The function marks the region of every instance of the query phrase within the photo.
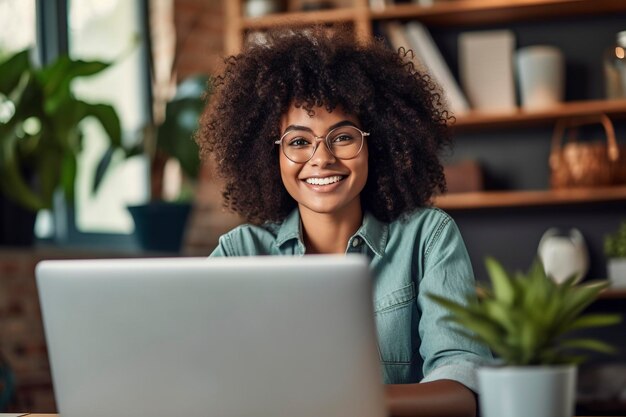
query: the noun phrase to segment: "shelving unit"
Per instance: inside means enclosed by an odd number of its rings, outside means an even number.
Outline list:
[[[390,5],[381,10],[370,8],[368,0],[353,0],[351,6],[308,12],[287,12],[252,18],[242,16],[242,1],[229,1],[225,2],[228,24],[226,44],[228,53],[237,53],[241,48],[246,32],[284,26],[303,26],[319,23],[346,23],[354,25],[356,38],[369,39],[372,35],[372,27],[375,22],[395,19],[404,20],[417,19],[429,26],[453,27],[477,25],[498,24],[521,21],[542,21],[567,18],[576,16],[607,15],[626,11],[626,1],[606,0],[449,0],[437,2],[429,7],[412,4]],[[626,186],[588,190],[483,192],[445,195],[436,199],[436,205],[449,210],[574,204],[626,200]],[[614,119],[626,118],[626,100],[583,100],[564,103],[557,107],[541,111],[525,111],[520,109],[513,113],[486,113],[474,112],[456,117],[453,127],[457,132],[466,131],[524,128],[552,124],[559,118],[578,117],[601,113],[605,113]]]

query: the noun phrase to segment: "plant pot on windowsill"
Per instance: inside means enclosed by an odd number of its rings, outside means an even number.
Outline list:
[[[207,75],[199,75],[188,78],[179,84],[173,98],[164,105],[164,119],[161,123],[148,125],[144,132],[144,147],[150,149],[150,187],[151,203],[128,207],[135,224],[137,239],[142,249],[153,251],[179,253],[183,242],[185,230],[195,193],[195,187],[200,171],[200,159],[198,146],[194,139],[194,134],[198,127],[198,122],[210,90],[210,85]]]
[[[177,202],[155,201],[142,205],[129,206],[128,209],[135,223],[135,231],[139,245],[143,249],[149,251],[172,253],[180,253],[182,245],[187,222],[192,206],[191,202]]]

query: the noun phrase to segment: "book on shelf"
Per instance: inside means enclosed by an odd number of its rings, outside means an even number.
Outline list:
[[[513,55],[515,44],[515,36],[511,30],[494,30],[492,31],[466,32],[459,35],[459,69],[461,82],[472,106],[475,110],[493,113],[509,113],[517,111],[513,66]]]
[[[408,37],[403,25],[397,21],[389,21],[380,24],[381,30],[391,47],[396,51],[403,49],[407,51],[412,50],[412,54],[410,51],[408,54],[416,69],[421,72],[426,72],[428,70],[423,60],[418,57]]]
[[[384,10],[387,6],[395,4],[393,0],[369,0],[369,5],[371,10],[376,11],[380,11]]]
[[[408,39],[419,60],[423,62],[430,75],[442,88],[451,110],[456,115],[460,115],[468,113],[470,108],[468,101],[459,85],[455,79],[440,51],[426,27],[422,24],[416,21],[411,21],[406,24],[405,28]]]

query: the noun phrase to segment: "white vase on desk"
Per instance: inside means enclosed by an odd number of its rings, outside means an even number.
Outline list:
[[[478,378],[480,393],[479,398],[482,417],[572,417],[574,413],[577,369],[573,364],[564,366],[523,366],[483,367],[478,370]]]

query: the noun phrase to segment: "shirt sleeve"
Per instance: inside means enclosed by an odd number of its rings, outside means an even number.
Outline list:
[[[232,245],[231,244],[230,239],[228,235],[223,235],[219,238],[217,247],[213,251],[208,257],[224,257],[231,256],[232,250],[230,250]]]
[[[423,359],[423,382],[445,379],[455,380],[478,393],[478,386],[475,372],[477,367],[491,358],[491,353],[487,347],[460,334],[454,330],[456,325],[445,320],[449,312],[426,296],[429,292],[464,304],[466,294],[475,294],[475,282],[470,260],[459,230],[452,219],[446,214],[439,223],[429,240],[424,257],[423,275],[420,281],[417,301],[421,314],[418,330],[421,341],[420,352]]]

